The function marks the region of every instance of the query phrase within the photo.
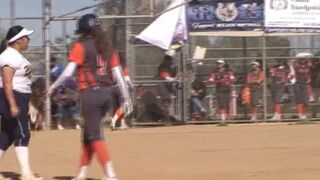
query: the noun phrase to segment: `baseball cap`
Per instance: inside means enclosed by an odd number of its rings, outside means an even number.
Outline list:
[[[313,54],[312,54],[308,52],[303,52],[296,54],[295,57],[298,58],[313,58]]]
[[[220,59],[216,61],[217,63],[221,64],[225,64],[225,61],[222,59]]]
[[[27,30],[26,28],[22,28],[20,32],[13,36],[12,38],[8,39],[8,43],[11,43],[17,40],[22,37],[30,35],[35,31],[31,30]]]
[[[251,60],[250,65],[255,65],[260,66],[260,63],[256,61],[252,61]]]
[[[165,55],[171,56],[172,57],[176,55],[176,51],[173,49],[169,49],[171,50],[167,50],[165,53]]]

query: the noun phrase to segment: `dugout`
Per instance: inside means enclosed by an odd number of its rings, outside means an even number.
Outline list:
[[[239,102],[239,93],[244,84],[246,74],[249,69],[249,63],[253,60],[257,60],[261,62],[266,79],[263,85],[263,98],[261,102],[260,118],[262,122],[272,122],[268,119],[273,115],[273,104],[269,89],[270,79],[268,76],[268,70],[277,60],[282,59],[290,60],[294,58],[295,54],[302,52],[310,52],[315,55],[314,62],[319,65],[318,59],[319,35],[308,33],[267,33],[259,31],[218,31],[214,32],[191,32],[189,44],[191,55],[196,46],[207,47],[207,52],[204,59],[192,59],[187,60],[188,67],[192,69],[195,76],[205,79],[209,77],[209,73],[213,70],[214,62],[218,59],[223,58],[231,67],[235,71],[236,77],[236,81],[235,86],[237,90],[237,115],[228,121],[233,122],[248,122],[249,118],[250,110]],[[189,120],[188,123],[197,123],[214,122],[219,121],[215,107],[216,107],[215,86],[211,85],[206,87],[209,93],[204,102],[209,112],[202,122]],[[319,93],[318,80],[317,75],[312,84],[315,101],[309,102],[308,111],[308,119],[313,120],[319,120],[319,102],[317,99]],[[294,102],[283,103],[283,117],[282,121],[299,121],[298,117],[295,111]],[[189,80],[188,84],[193,81]],[[314,73],[318,74],[318,70]]]

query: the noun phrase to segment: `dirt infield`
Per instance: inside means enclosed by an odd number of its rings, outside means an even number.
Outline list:
[[[118,131],[112,132],[106,129],[105,134],[107,138],[114,164],[120,180],[240,180],[320,180],[320,124],[302,125],[266,124],[268,125],[243,125],[220,127],[212,125],[185,126],[150,128],[137,128],[124,131]],[[79,137],[81,132],[74,130],[67,130],[63,131],[44,131],[33,134],[31,145],[31,154],[32,166],[35,171],[49,179],[70,179],[76,172],[80,146]],[[18,167],[13,152],[12,147],[5,156],[0,165],[0,172],[11,177],[17,176]],[[90,171],[90,178],[97,179],[102,178],[102,172],[95,160]]]

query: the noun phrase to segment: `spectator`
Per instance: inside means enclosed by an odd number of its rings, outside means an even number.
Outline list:
[[[38,77],[33,83],[32,81],[31,88],[32,92],[30,100],[29,109],[29,114],[31,122],[31,125],[32,129],[36,130],[40,130],[44,128],[45,124],[44,119],[44,113],[45,115],[44,108],[45,96],[43,96],[43,92],[45,89],[45,79],[42,77]]]
[[[51,68],[50,74],[51,82],[54,82],[57,78],[63,71],[64,68],[63,67],[59,62],[58,64],[58,60],[55,56],[51,56],[50,61],[50,70]]]
[[[174,121],[174,117],[170,116],[166,108],[167,107],[164,107],[160,101],[159,103],[156,94],[151,91],[144,88],[141,85],[137,87],[137,92],[139,101],[135,108],[134,114],[139,120],[140,116],[140,115],[145,114],[149,117],[150,117],[152,121],[157,122],[163,122],[170,123]]]
[[[197,78],[192,82],[191,89],[191,97],[190,99],[192,111],[191,116],[192,118],[197,119],[204,117],[206,111],[203,105],[203,99],[206,95],[206,87],[204,83],[198,78]]]
[[[171,55],[165,55],[162,62],[161,63],[158,67],[159,78],[164,82],[159,83],[159,93],[161,97],[163,106],[165,107],[165,109],[171,117],[175,117],[174,116],[171,97],[176,93],[176,66],[175,61],[173,57],[174,53],[169,54]],[[172,51],[174,50],[169,50]]]
[[[72,79],[68,79],[70,80],[67,80],[64,86],[59,89],[57,93],[53,98],[55,102],[56,102],[58,107],[56,116],[57,120],[57,129],[59,130],[63,130],[64,128],[62,124],[63,120],[70,119],[74,120],[74,125],[75,129],[81,129],[80,126],[79,102],[79,97],[78,95],[76,83]]]

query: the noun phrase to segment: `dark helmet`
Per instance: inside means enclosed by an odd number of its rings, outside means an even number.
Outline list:
[[[77,28],[76,33],[89,33],[92,27],[99,26],[101,25],[101,22],[99,18],[94,14],[88,14],[84,15],[79,19],[78,24],[78,30]]]

